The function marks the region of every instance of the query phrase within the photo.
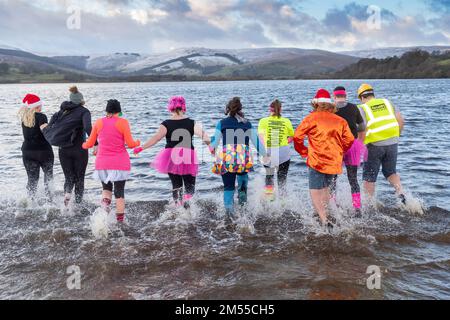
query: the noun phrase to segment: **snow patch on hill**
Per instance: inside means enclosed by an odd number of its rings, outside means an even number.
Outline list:
[[[101,56],[92,56],[88,58],[86,66],[87,70],[109,70],[116,71],[129,64],[143,58],[139,54],[131,53],[116,53],[111,55]]]

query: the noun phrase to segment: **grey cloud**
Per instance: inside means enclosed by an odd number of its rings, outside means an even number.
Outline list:
[[[406,25],[401,17],[387,10],[382,11],[383,26],[382,30],[372,33],[370,39],[360,30],[355,30],[351,23],[351,18],[363,22],[368,18],[367,7],[354,2],[328,10],[325,19],[320,20],[302,11],[296,1],[242,0],[234,4],[227,6],[225,10],[215,12],[215,16],[207,16],[203,13],[194,12],[187,0],[161,0],[145,1],[148,7],[164,10],[169,15],[147,24],[141,24],[131,18],[129,14],[130,9],[142,8],[142,0],[98,0],[100,4],[126,9],[113,17],[102,16],[95,13],[82,13],[82,30],[69,30],[65,27],[67,16],[65,12],[49,11],[33,6],[32,2],[21,0],[10,1],[0,0],[0,37],[5,44],[33,51],[73,54],[104,53],[122,51],[128,51],[148,53],[152,50],[164,51],[172,47],[200,46],[218,48],[243,48],[251,46],[290,46],[327,49],[363,49],[375,46],[415,45],[444,43],[449,40],[441,30],[449,30],[449,15],[443,15],[440,19],[427,20],[419,14]],[[335,37],[339,33],[353,36],[355,42],[349,44],[348,40]],[[216,23],[223,20],[229,22],[222,27]],[[448,1],[436,1],[443,5],[448,5]]]

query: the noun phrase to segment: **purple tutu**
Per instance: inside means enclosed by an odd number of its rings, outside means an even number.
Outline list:
[[[351,148],[345,153],[344,157],[344,161],[345,165],[350,166],[360,166],[362,161],[361,157],[365,157],[366,151],[366,147],[359,139],[355,139],[355,140]]]
[[[158,171],[158,172],[166,174],[187,175],[197,176],[199,164],[197,156],[195,150],[188,148],[166,148],[161,151],[150,165],[150,166]]]

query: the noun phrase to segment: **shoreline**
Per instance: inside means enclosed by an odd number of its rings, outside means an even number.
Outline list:
[[[199,79],[177,80],[168,80],[154,81],[148,80],[136,81],[123,79],[111,80],[106,80],[102,79],[98,81],[71,81],[67,80],[61,81],[34,81],[12,82],[6,82],[0,81],[0,85],[10,85],[33,84],[70,84],[74,83],[81,84],[99,84],[122,83],[186,83],[209,82],[213,83],[216,82],[253,82],[276,81],[317,81],[321,80],[326,81],[380,81],[386,80],[388,81],[395,80],[399,81],[412,80],[450,80],[447,76],[440,78],[305,78],[299,79],[293,78],[273,79],[275,78],[261,79]]]

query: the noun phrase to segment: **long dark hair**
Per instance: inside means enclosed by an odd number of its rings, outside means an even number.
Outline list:
[[[243,118],[244,118],[244,115],[242,111],[242,105],[241,101],[239,97],[233,97],[228,103],[226,107],[225,114],[230,116],[234,117],[237,115]]]

